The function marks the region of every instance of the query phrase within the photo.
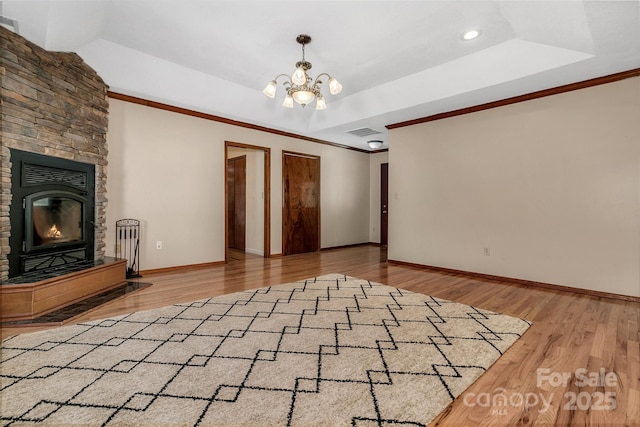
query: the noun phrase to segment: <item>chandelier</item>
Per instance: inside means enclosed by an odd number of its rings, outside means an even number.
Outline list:
[[[283,83],[286,89],[287,93],[282,105],[287,108],[293,108],[294,101],[304,107],[312,102],[316,99],[316,110],[323,110],[327,108],[325,100],[320,91],[320,86],[323,82],[320,78],[325,75],[328,79],[329,90],[332,95],[338,94],[342,89],[342,85],[334,78],[327,73],[319,74],[314,81],[306,72],[312,68],[312,64],[305,60],[305,45],[311,42],[311,36],[304,34],[297,35],[296,41],[302,45],[302,59],[296,63],[296,71],[290,76],[286,74],[281,74],[275,77],[264,89],[263,93],[270,98],[274,98],[277,87],[277,78],[284,77],[287,79]]]

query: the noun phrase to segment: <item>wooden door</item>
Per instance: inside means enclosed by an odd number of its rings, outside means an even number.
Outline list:
[[[228,247],[234,249],[244,251],[246,238],[246,156],[242,156],[227,160],[227,207],[228,211],[227,222]]]
[[[381,210],[380,220],[381,218],[380,229],[380,244],[384,246],[388,245],[388,163],[381,163]]]
[[[320,247],[320,157],[290,152],[283,152],[283,255],[287,255],[308,252],[318,251]]]

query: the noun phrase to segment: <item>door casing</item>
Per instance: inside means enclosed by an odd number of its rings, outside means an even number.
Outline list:
[[[227,170],[226,166],[228,157],[228,151],[229,147],[243,148],[250,150],[262,151],[264,154],[264,186],[263,190],[264,198],[264,257],[267,258],[271,256],[271,239],[270,202],[270,198],[271,157],[271,148],[229,141],[225,141],[225,154],[224,159],[225,163],[224,172],[224,177],[225,205],[224,209],[225,221],[225,262],[227,262],[228,256],[227,252],[228,244],[228,204],[228,196],[227,192],[228,184]]]

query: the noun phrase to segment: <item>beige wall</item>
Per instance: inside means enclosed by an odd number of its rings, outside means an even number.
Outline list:
[[[390,230],[389,255],[390,259],[635,296],[640,296],[640,77],[623,81],[390,131]]]
[[[271,254],[280,254],[282,249],[282,149],[321,156],[321,246],[328,247],[367,242],[369,238],[369,155],[358,152],[174,113],[117,100],[110,100],[109,130],[107,136],[109,148],[109,180],[107,186],[108,207],[107,212],[107,256],[114,253],[115,220],[122,218],[136,218],[142,221],[140,266],[142,270],[220,261],[224,260],[224,141],[230,141],[271,148]],[[163,241],[163,249],[156,250],[156,241]]]

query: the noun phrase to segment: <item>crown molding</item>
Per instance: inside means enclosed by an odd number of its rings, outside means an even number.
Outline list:
[[[505,99],[442,113],[388,125],[386,125],[386,129],[395,129],[457,116],[504,106],[517,103],[568,92],[614,82],[634,77],[640,76],[640,68],[630,70],[600,77],[543,90]]]
[[[218,116],[154,101],[129,95],[108,91],[107,94],[110,99],[114,99],[163,110],[190,116],[241,127],[282,136],[294,138],[335,147],[359,152],[371,155],[371,151],[333,142],[305,136],[257,125]]]

